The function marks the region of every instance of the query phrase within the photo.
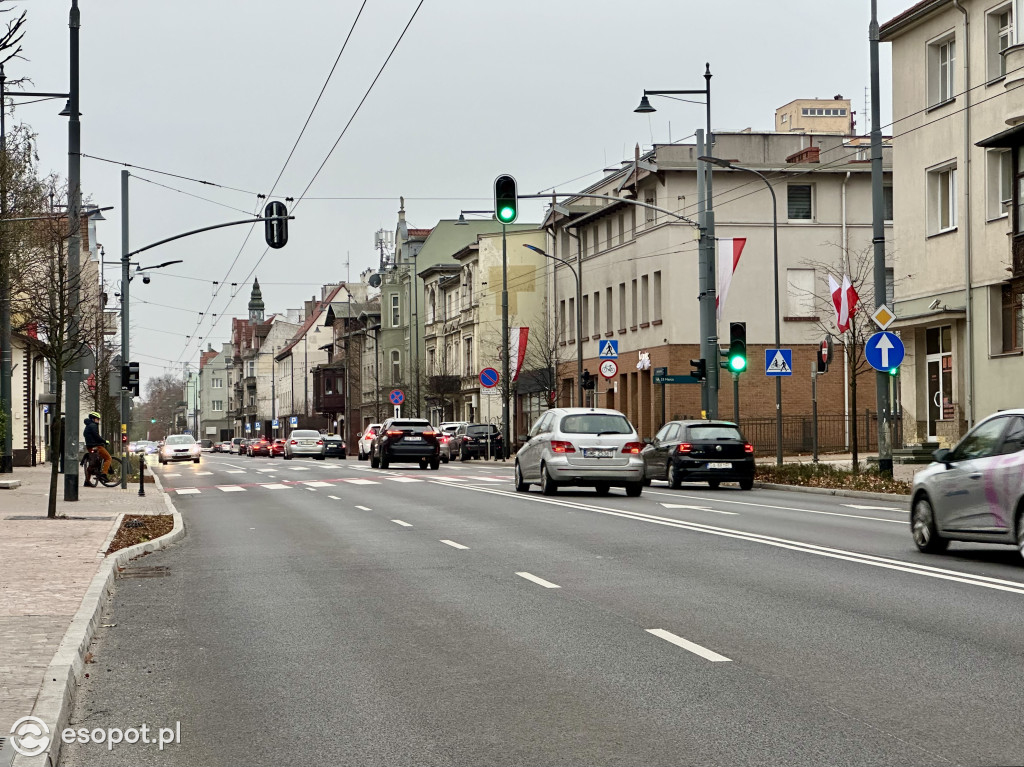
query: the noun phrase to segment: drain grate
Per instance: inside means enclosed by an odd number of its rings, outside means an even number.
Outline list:
[[[118,573],[118,578],[136,578],[159,577],[165,577],[170,575],[169,567],[165,566],[141,566],[127,569],[122,572]]]

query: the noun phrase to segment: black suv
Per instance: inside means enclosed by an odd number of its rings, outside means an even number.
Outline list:
[[[421,419],[393,418],[385,421],[378,430],[371,447],[370,458],[372,468],[387,469],[392,462],[418,462],[421,469],[427,469],[428,463],[433,470],[438,470],[440,463],[439,436],[429,421]]]
[[[735,423],[717,421],[674,421],[666,424],[645,447],[642,452],[644,463],[644,484],[649,485],[652,479],[666,480],[672,488],[679,488],[682,482],[706,481],[711,488],[717,488],[721,482],[738,482],[742,490],[751,490],[754,480],[754,447],[746,441]]]
[[[501,459],[503,443],[502,436],[497,426],[489,424],[462,424],[450,438],[447,446],[449,456],[453,459],[457,457],[463,461],[467,461],[471,458],[492,458],[496,460]]]

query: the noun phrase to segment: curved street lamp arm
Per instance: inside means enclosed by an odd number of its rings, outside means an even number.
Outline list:
[[[288,216],[284,217],[272,217],[268,218],[258,217],[250,219],[229,222],[210,226],[188,231],[156,242],[122,255],[122,260],[127,260],[140,253],[164,244],[193,235],[204,232],[236,225],[249,224],[253,224],[281,218],[285,218],[289,220],[294,220],[295,216]]]

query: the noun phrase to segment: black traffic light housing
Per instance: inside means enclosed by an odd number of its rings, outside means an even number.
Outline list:
[[[140,396],[140,366],[138,362],[130,362],[122,367],[122,388],[126,389],[134,396]]]
[[[691,371],[690,375],[700,381],[705,381],[707,377],[707,365],[706,360],[702,358],[702,359],[690,359]]]
[[[494,181],[494,209],[496,219],[503,224],[511,224],[518,218],[518,204],[517,183],[514,177],[510,175],[500,175]]]
[[[265,225],[265,239],[268,246],[275,249],[283,248],[287,244],[288,236],[288,213],[286,205],[278,200],[268,203],[264,211]]]
[[[744,372],[747,368],[746,329],[745,322],[730,322],[730,343],[727,362],[729,370],[735,373],[739,373]]]
[[[581,375],[582,388],[586,390],[591,390],[596,388],[596,380],[590,373],[588,369],[584,369]]]

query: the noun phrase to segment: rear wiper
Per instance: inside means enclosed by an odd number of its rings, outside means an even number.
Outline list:
[[[600,436],[612,434],[618,435],[623,433],[616,430],[612,431],[605,431],[597,433],[595,436]]]

